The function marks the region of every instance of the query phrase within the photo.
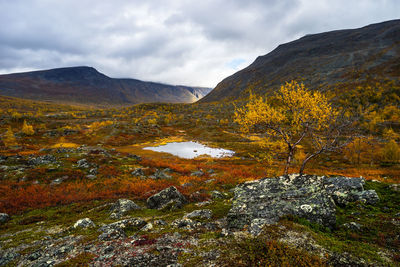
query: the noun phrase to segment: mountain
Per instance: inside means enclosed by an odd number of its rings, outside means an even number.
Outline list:
[[[198,100],[208,93],[212,89],[199,87],[177,86],[142,81],[134,79],[117,79],[111,78],[99,72],[95,69],[91,67],[69,67],[39,71],[0,75],[0,95],[16,97],[28,99],[63,103],[93,105],[101,106],[114,105],[127,105],[141,103],[157,102],[178,103],[190,103]]]
[[[371,81],[389,81],[399,83],[400,71],[400,20],[393,20],[367,26],[359,29],[339,30],[317,34],[307,35],[299,39],[279,46],[271,52],[263,56],[258,57],[251,65],[220,82],[212,92],[199,101],[202,102],[209,102],[234,99],[248,95],[248,90],[259,93],[267,93],[275,90],[286,81],[295,80],[301,81],[307,86],[312,89],[328,90],[333,88],[341,90],[346,90]]]

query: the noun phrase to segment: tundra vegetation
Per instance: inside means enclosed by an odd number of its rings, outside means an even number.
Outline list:
[[[109,216],[110,205],[120,199],[130,199],[143,208],[129,211],[121,216],[151,221],[155,229],[127,228],[125,234],[134,247],[147,248],[146,253],[152,253],[158,257],[163,254],[153,246],[172,236],[177,259],[184,266],[203,265],[212,262],[220,266],[294,266],[322,266],[340,262],[344,255],[352,255],[367,265],[398,266],[400,262],[400,200],[399,196],[400,170],[400,89],[394,85],[379,84],[334,95],[308,91],[301,83],[288,82],[275,94],[266,96],[252,95],[247,99],[224,102],[185,104],[142,104],[126,107],[99,109],[83,106],[58,105],[0,96],[0,213],[7,213],[10,217],[0,228],[0,264],[12,266],[23,260],[35,262],[35,255],[46,253],[45,245],[52,240],[74,240],[74,248],[93,246],[99,250],[72,253],[73,249],[62,252],[55,262],[63,266],[81,265],[107,260],[100,245],[98,228],[118,220]],[[292,216],[282,218],[278,224],[266,226],[258,237],[242,233],[227,234],[215,225],[222,223],[231,207],[234,187],[242,182],[289,173],[299,173],[366,178],[365,189],[374,189],[381,200],[375,205],[357,202],[336,209],[337,228],[329,228]],[[190,160],[142,149],[147,146],[153,146],[175,141],[198,141],[212,147],[219,147],[236,151],[234,157],[216,158],[201,156]],[[179,208],[165,207],[159,210],[145,208],[147,198],[172,185],[188,200]],[[175,220],[198,209],[209,209],[212,215],[191,221],[206,224],[209,228],[196,228],[195,224],[179,228],[173,228]],[[74,223],[88,216],[96,226],[90,228],[73,228]],[[303,239],[320,249],[313,251],[298,240]],[[157,229],[157,220],[165,221],[166,225]],[[355,116],[357,120],[350,123],[348,119]],[[120,243],[110,243],[115,248]],[[357,129],[357,136],[351,130]]]

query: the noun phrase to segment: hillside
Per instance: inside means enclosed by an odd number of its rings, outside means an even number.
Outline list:
[[[372,81],[385,82],[389,80],[399,83],[400,71],[400,20],[393,20],[355,29],[334,31],[317,34],[307,35],[299,39],[279,46],[271,52],[263,56],[258,57],[250,66],[221,81],[211,93],[199,102],[210,102],[236,98],[247,95],[246,88],[259,93],[263,93],[276,89],[283,83],[294,79],[302,81],[310,88],[325,90],[335,88],[346,90],[358,85],[363,85]]]
[[[68,68],[63,68],[31,72],[2,75],[0,75],[0,95],[16,97],[34,100],[49,101],[53,102],[74,104],[105,105],[127,105],[141,103],[157,102],[178,103],[190,103],[198,100],[208,93],[211,89],[207,88],[169,85],[151,82],[147,82],[134,79],[115,79],[107,76],[90,67],[72,67]]]

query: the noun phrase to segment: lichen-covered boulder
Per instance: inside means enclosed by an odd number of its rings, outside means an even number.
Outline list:
[[[178,209],[182,207],[187,201],[185,197],[178,191],[176,187],[172,186],[170,187],[165,189],[156,194],[155,194],[147,199],[147,204],[148,208],[153,209]]]
[[[74,228],[84,228],[95,227],[95,225],[91,219],[89,218],[79,219],[74,225]]]
[[[274,178],[266,178],[255,181],[250,181],[237,186],[234,190],[235,195],[233,201],[232,207],[228,214],[228,227],[235,229],[241,229],[246,226],[255,233],[261,229],[263,225],[275,223],[282,217],[290,215],[307,219],[313,222],[326,226],[331,227],[335,226],[336,220],[335,212],[337,208],[335,204],[344,205],[352,201],[364,201],[371,204],[375,203],[380,199],[374,190],[364,191],[363,187],[365,180],[361,178],[331,177],[293,174]]]
[[[119,218],[124,215],[131,211],[135,210],[139,210],[142,208],[139,206],[131,200],[127,199],[118,199],[111,207],[110,211],[113,213],[110,216],[113,218]]]

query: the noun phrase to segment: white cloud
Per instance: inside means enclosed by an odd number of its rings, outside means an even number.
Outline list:
[[[400,17],[400,2],[396,0],[331,1],[325,0],[259,0],[247,1],[212,0],[192,1],[184,0],[164,1],[160,0],[138,1],[115,0],[111,1],[87,0],[12,0],[0,0],[0,73],[80,65],[92,66],[112,77],[127,77],[176,84],[182,84],[214,87],[219,81],[251,63],[256,57],[267,53],[280,44],[300,37],[306,34],[344,28],[353,28]]]

